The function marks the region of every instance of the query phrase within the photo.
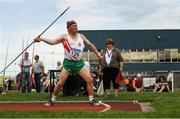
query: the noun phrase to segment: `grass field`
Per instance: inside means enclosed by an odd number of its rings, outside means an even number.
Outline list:
[[[77,111],[54,112],[36,111],[29,112],[11,111],[0,111],[0,118],[10,118],[8,117],[14,118],[12,117],[21,118],[30,118],[28,117],[35,118],[86,118],[180,118],[180,92],[170,93],[165,92],[161,93],[143,92],[138,93],[132,92],[120,92],[119,96],[115,97],[112,95],[108,97],[101,96],[99,97],[95,97],[99,100],[106,101],[112,100],[117,101],[126,101],[137,100],[140,102],[151,102],[152,106],[156,109],[152,112],[135,112],[115,111],[109,111],[101,113],[97,112]],[[48,94],[44,93],[26,93],[12,92],[8,92],[4,95],[0,94],[0,102],[2,103],[5,101],[45,101],[49,100],[49,92]],[[59,96],[58,95],[57,100],[76,100],[80,101],[81,100],[83,101],[88,99],[87,97],[83,96],[80,97],[70,96],[67,97]]]

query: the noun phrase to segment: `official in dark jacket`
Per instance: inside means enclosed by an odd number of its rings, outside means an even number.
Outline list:
[[[123,69],[123,57],[122,57],[119,49],[114,46],[114,43],[112,39],[107,39],[105,43],[106,43],[106,49],[102,52],[103,60],[101,62],[101,68],[103,72],[103,80],[105,93],[107,96],[110,95],[110,90],[111,82],[113,83],[114,95],[117,96],[118,96],[118,90],[119,86],[115,81],[117,76],[120,70],[121,73]]]

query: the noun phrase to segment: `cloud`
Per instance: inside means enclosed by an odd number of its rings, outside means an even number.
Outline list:
[[[84,30],[123,29],[180,29],[180,0],[55,0],[51,1],[47,0],[37,1],[33,0],[29,1],[25,0],[0,0],[0,3],[5,3],[1,12],[3,16],[1,27],[0,42],[0,70],[4,63],[5,55],[4,49],[6,49],[7,40],[11,40],[9,51],[9,59],[13,59],[21,50],[22,39],[23,37],[27,41],[28,37],[30,37],[29,43],[37,36],[61,13],[69,6],[72,7],[41,37],[54,38],[66,32],[66,21],[73,19],[78,22],[78,26],[80,30]],[[62,47],[58,45],[53,47],[48,45],[44,43],[39,43],[41,44],[36,45],[36,49],[37,53],[41,54],[47,62],[52,60],[51,53],[53,49],[58,55],[63,55],[59,53],[62,52]],[[32,46],[28,51],[32,52]],[[57,55],[57,59],[59,58]]]
[[[62,1],[58,2],[56,6],[57,9],[63,8],[63,9],[68,6],[72,7],[70,8],[73,9],[73,11],[80,12],[82,12],[83,10],[87,11],[88,10],[89,11],[91,9],[94,2],[94,0],[68,0],[63,2]]]
[[[166,20],[168,18],[164,19],[163,18],[165,18],[165,15],[169,15],[173,14],[176,19],[178,19],[179,15],[178,9],[180,8],[180,2],[176,1],[164,0],[148,0],[150,1],[144,0],[138,0],[140,1],[134,0],[111,0],[113,1],[104,0],[102,1],[100,0],[101,2],[104,6],[108,4],[109,7],[113,9],[112,12],[113,10],[112,14],[118,18],[123,19],[126,23],[130,23],[131,25],[131,22],[134,23],[141,21],[143,23],[145,19],[146,22],[146,18],[150,19],[150,20],[154,20],[153,16],[152,18],[149,17],[159,14],[160,15],[159,18],[162,18],[164,20]],[[177,10],[174,10],[175,9]]]
[[[180,24],[178,21],[180,20],[179,13],[180,6],[180,2],[177,0],[172,1],[170,0],[138,0],[96,0],[98,1],[90,0],[85,0],[87,1],[79,0],[74,1],[72,0],[68,0],[72,3],[70,4],[71,8],[71,13],[69,13],[71,17],[76,19],[81,22],[80,23],[83,29],[88,29],[88,28],[93,29],[105,29],[119,29],[127,29],[146,28],[144,29],[152,28],[156,29],[163,28],[179,28]],[[63,5],[59,3],[57,6],[61,7]],[[84,28],[85,24],[87,28],[86,28]]]

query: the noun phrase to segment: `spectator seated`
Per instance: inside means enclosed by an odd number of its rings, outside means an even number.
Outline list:
[[[154,91],[152,92],[158,92],[156,91],[161,92],[166,91],[170,91],[169,86],[164,76],[160,76],[158,79],[157,81],[156,79],[156,84],[154,86]]]

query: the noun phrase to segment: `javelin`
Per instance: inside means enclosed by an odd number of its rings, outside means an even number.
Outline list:
[[[42,36],[40,35],[43,35],[55,22],[67,11],[70,7],[70,6],[64,10],[51,24],[41,33],[37,36],[40,37]],[[28,45],[19,55],[6,66],[0,73],[0,74],[4,72],[17,58],[22,54],[24,53],[22,52],[25,52],[34,42],[35,41],[31,42],[32,43]]]

